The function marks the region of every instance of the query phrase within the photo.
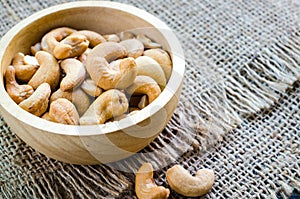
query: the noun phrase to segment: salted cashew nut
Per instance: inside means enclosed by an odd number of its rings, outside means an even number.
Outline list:
[[[48,107],[49,97],[51,93],[51,89],[49,84],[47,83],[42,83],[42,84],[38,86],[38,87],[31,96],[26,99],[19,104],[19,106],[30,113],[35,114],[33,115],[39,116],[43,115],[46,111]]]
[[[121,41],[118,35],[114,34],[110,34],[102,36],[105,38],[107,42],[120,42]]]
[[[152,78],[158,83],[162,90],[166,85],[166,78],[164,72],[162,68],[153,58],[146,56],[141,56],[135,59],[135,60],[137,67],[137,75],[139,75],[148,76]]]
[[[125,89],[126,93],[130,95],[137,94],[145,94],[148,96],[148,100],[150,104],[152,102],[160,95],[161,91],[161,90],[159,86],[151,77],[145,76],[137,76],[133,84],[127,88]]]
[[[36,43],[35,45],[31,46],[30,50],[31,50],[32,55],[35,55],[37,52],[42,50],[42,47],[40,42]]]
[[[60,41],[69,35],[75,32],[76,32],[76,30],[71,28],[65,27],[60,27],[62,28],[57,28],[52,30],[43,36],[41,42],[41,46],[43,50],[48,52],[52,54],[53,54],[53,52],[54,48],[58,45]]]
[[[142,34],[138,34],[136,37],[137,39],[141,41],[146,49],[149,49],[160,48],[163,47],[159,44],[152,41],[151,39],[146,36]]]
[[[89,45],[89,41],[88,40],[84,35],[78,34],[71,34],[59,42],[55,47],[53,51],[54,56],[58,59],[74,58],[75,57],[79,56],[83,53],[85,52]]]
[[[119,37],[121,41],[129,39],[131,39],[135,38],[135,36],[132,32],[124,31],[119,33]]]
[[[34,91],[32,87],[29,85],[19,85],[16,80],[15,77],[15,68],[12,66],[8,66],[8,67],[5,73],[6,89],[7,92],[10,97],[18,104],[32,95]]]
[[[90,105],[90,101],[89,97],[84,91],[79,88],[74,89],[76,90],[70,91],[63,91],[60,89],[59,89],[53,93],[52,94],[50,98],[50,104],[54,101],[60,98],[64,98],[72,102],[75,106],[79,114],[79,115],[83,115],[89,107]]]
[[[126,39],[128,40],[124,40],[120,42],[121,46],[122,44],[126,49],[128,53],[127,56],[130,57],[136,58],[143,55],[144,51],[144,47],[143,43],[136,39]]]
[[[213,170],[207,169],[201,169],[197,171],[195,176],[193,176],[185,169],[181,166],[180,165],[176,165],[171,168],[167,170],[166,175],[167,181],[171,188],[172,189],[176,192],[182,195],[189,197],[198,197],[203,195],[209,192],[209,191],[212,187],[215,179]]]
[[[97,97],[101,95],[103,91],[102,90],[102,89],[95,84],[93,80],[89,79],[86,79],[81,85],[81,89],[89,95],[93,97]]]
[[[149,104],[148,99],[146,95],[142,96],[138,104],[138,108],[141,109],[145,108],[148,104]]]
[[[161,66],[164,72],[166,79],[169,80],[172,72],[172,62],[170,57],[168,53],[165,51],[161,49],[151,49],[144,51],[144,55],[152,58]]]
[[[60,69],[59,65],[57,61],[53,55],[45,51],[38,51],[35,56],[37,60],[40,65],[39,69],[38,69],[28,83],[30,85],[35,89],[40,85],[45,82],[49,84],[51,88],[51,91],[55,89],[59,82],[60,76]]]
[[[118,68],[112,67],[108,63],[119,58],[124,58],[127,54],[126,50],[121,44],[113,42],[106,42],[100,44],[93,48],[91,52],[89,53],[85,62],[86,69],[90,76],[93,81],[100,87],[106,90],[114,88],[123,89],[127,87],[132,84],[137,74],[137,69],[136,64],[133,58],[126,58],[121,61]]]
[[[165,199],[169,197],[170,191],[170,190],[161,186],[157,186],[153,178],[153,168],[151,164],[149,163],[144,163],[139,169],[137,173],[136,172],[135,183],[135,190],[136,194],[139,199]]]
[[[28,82],[39,68],[39,64],[37,62],[35,57],[26,55],[26,56],[22,53],[17,53],[14,57],[12,63],[15,69],[15,75],[17,80],[21,82]]]
[[[50,106],[49,111],[49,115],[52,121],[59,123],[73,125],[78,125],[79,123],[79,115],[74,105],[68,100],[64,98],[59,98],[51,103]]]
[[[84,35],[86,37],[89,42],[89,46],[92,48],[101,43],[106,42],[105,38],[100,34],[96,32],[89,30],[82,30],[75,32],[70,35],[79,35],[77,34]]]
[[[80,119],[80,124],[82,125],[103,124],[108,120],[113,117],[121,115],[127,111],[128,107],[128,101],[124,93],[116,89],[112,89],[107,91],[106,91],[102,94],[92,103],[88,109]]]
[[[66,75],[61,81],[60,85],[60,89],[63,91],[71,90],[78,86],[79,85],[84,81],[86,75],[86,71],[84,65],[78,60],[74,58],[70,58],[63,60],[60,64],[60,65],[62,69],[65,73]]]

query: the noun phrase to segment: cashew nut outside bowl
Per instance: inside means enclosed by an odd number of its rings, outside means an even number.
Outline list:
[[[80,2],[72,2],[51,7],[36,13],[21,21],[2,37],[0,43],[0,61],[1,65],[0,92],[0,113],[16,135],[33,148],[51,158],[70,163],[79,164],[95,164],[111,162],[126,158],[141,150],[154,140],[165,127],[177,106],[183,82],[185,69],[185,63],[182,49],[174,33],[161,21],[152,15],[135,7],[114,2],[94,1],[84,1]],[[156,99],[140,111],[119,121],[104,124],[77,126],[79,125],[68,125],[51,122],[40,118],[24,110],[15,103],[6,92],[3,76],[16,53],[21,52],[28,55],[31,46],[36,44],[51,29],[66,26],[79,30],[91,30],[103,35],[133,30],[135,34],[143,33],[157,42],[170,54],[173,64],[171,77],[163,91]],[[35,75],[44,67],[42,62]],[[34,87],[37,88],[42,82],[38,82]],[[62,39],[54,39],[57,43]],[[76,31],[70,31],[69,35]],[[56,82],[52,82],[54,88]],[[36,56],[41,52],[37,51]],[[53,71],[55,75],[57,71]]]

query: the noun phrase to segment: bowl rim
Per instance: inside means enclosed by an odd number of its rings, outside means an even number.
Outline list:
[[[155,27],[162,35],[169,45],[172,58],[173,66],[171,76],[165,88],[162,92],[153,102],[137,113],[131,116],[118,121],[95,125],[68,125],[51,122],[40,118],[20,108],[9,96],[4,87],[3,74],[0,83],[0,106],[14,117],[26,124],[46,132],[63,135],[78,136],[86,136],[104,134],[110,133],[126,129],[143,121],[152,116],[168,103],[173,96],[180,98],[176,94],[184,79],[185,69],[185,59],[183,50],[176,36],[170,28],[162,21],[153,15],[143,10],[133,6],[117,2],[101,1],[78,1],[76,2],[72,2],[60,4],[41,10],[33,14],[22,20],[11,28],[2,38],[0,41],[0,55],[1,63],[7,47],[17,32],[21,31],[25,27],[39,18],[44,17],[54,12],[81,7],[97,7],[115,9],[138,17]],[[48,128],[50,124],[52,128]]]

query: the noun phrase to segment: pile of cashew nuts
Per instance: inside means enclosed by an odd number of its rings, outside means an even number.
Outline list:
[[[197,171],[195,176],[193,176],[185,169],[179,165],[175,165],[168,169],[166,173],[166,178],[169,185],[171,189],[180,194],[184,196],[191,197],[198,197],[206,194],[209,192],[213,185],[215,177],[213,170],[209,169],[201,169]],[[139,199],[166,199],[169,197],[170,191],[169,189],[162,186],[157,186],[153,178],[153,166],[149,163],[144,163],[140,168],[136,174],[135,183],[135,190],[136,194]]]
[[[162,49],[161,45],[141,34],[136,35],[130,32],[123,32],[116,34],[102,35],[96,32],[88,30],[77,30],[67,27],[59,27],[48,32],[42,37],[41,41],[30,47],[31,55],[24,55],[21,51],[14,56],[11,64],[7,69],[5,75],[6,90],[10,97],[23,109],[37,116],[53,122],[72,125],[82,125],[103,124],[109,121],[119,120],[133,114],[147,106],[160,95],[170,77],[172,69],[172,62],[168,53]]]

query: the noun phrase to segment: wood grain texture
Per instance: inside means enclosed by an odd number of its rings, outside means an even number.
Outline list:
[[[0,45],[1,73],[2,77],[0,81],[0,111],[5,120],[14,132],[29,145],[38,151],[52,158],[69,163],[82,164],[95,164],[116,161],[127,157],[142,149],[150,143],[163,129],[172,115],[178,103],[185,71],[185,64],[182,50],[178,41],[170,29],[162,22],[153,16],[146,12],[130,6],[118,3],[95,1],[88,1],[84,2],[74,2],[52,7],[37,13],[22,21],[10,30],[2,39]],[[123,31],[131,31],[135,33],[142,33],[153,39],[162,45],[171,55],[173,63],[173,71],[169,83],[162,93],[155,101],[138,113],[119,122],[114,122],[102,125],[80,126],[73,126],[53,123],[37,117],[23,110],[12,101],[6,92],[3,81],[3,75],[7,66],[9,65],[15,53],[20,52],[29,53],[30,46],[41,40],[41,37],[48,31],[54,28],[62,26],[66,26],[78,29],[86,29],[95,31],[101,34],[116,33]]]

